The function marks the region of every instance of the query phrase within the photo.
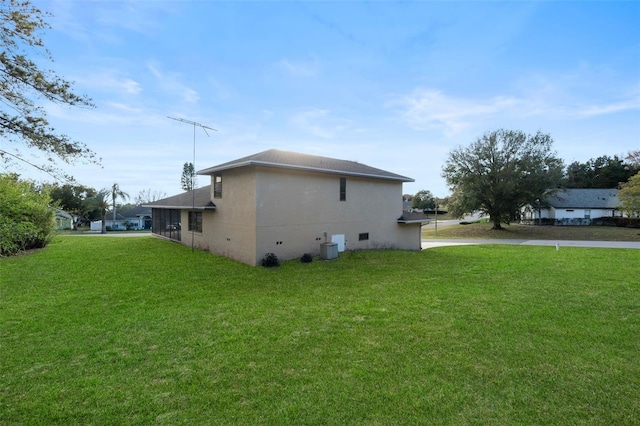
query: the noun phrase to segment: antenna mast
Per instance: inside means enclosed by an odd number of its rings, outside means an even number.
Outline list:
[[[209,136],[207,130],[218,131],[215,129],[210,127],[194,121],[188,120],[182,118],[178,118],[167,116],[167,118],[191,125],[193,126],[193,159],[192,164],[193,168],[192,183],[192,209],[195,210],[195,173],[196,143],[196,127],[202,128],[208,138]],[[192,228],[191,232],[192,236],[192,253],[194,250],[194,238],[195,232]]]

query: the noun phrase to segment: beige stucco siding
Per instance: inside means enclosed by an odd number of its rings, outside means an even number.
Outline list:
[[[418,249],[420,244],[409,243],[407,239],[414,240],[417,231],[412,227],[403,227],[396,222],[402,211],[402,182],[346,177],[346,201],[339,201],[340,175],[335,175],[261,167],[256,169],[256,259],[261,259],[267,252],[273,252],[283,259],[297,258],[305,253],[318,254],[326,231],[329,237],[334,234],[345,234],[346,250],[374,248],[405,248]],[[369,239],[365,241],[358,240],[361,233],[369,233]],[[413,228],[412,235],[407,228]]]
[[[387,180],[360,178],[322,173],[261,166],[250,166],[222,172],[222,198],[213,198],[213,181],[211,191],[211,197],[217,209],[203,211],[203,229],[201,233],[188,232],[188,210],[182,211],[182,244],[191,245],[192,239],[196,248],[231,258],[252,265],[258,265],[266,253],[273,252],[282,260],[297,258],[306,252],[317,256],[320,251],[320,244],[325,241],[325,231],[329,239],[333,234],[344,234],[346,250],[386,248],[420,250],[419,226],[397,224],[397,220],[402,211],[402,183]],[[346,177],[346,201],[340,201],[340,177]],[[368,233],[368,240],[360,240],[359,235]]]
[[[223,174],[222,189],[222,198],[213,198],[213,181],[211,197],[216,206],[216,210],[203,212],[203,232],[194,234],[195,246],[201,249],[253,265],[258,264],[255,255],[256,236],[255,229],[256,212],[255,197],[255,174],[248,170],[231,170]],[[183,244],[191,245],[191,234],[184,225],[182,234]],[[186,210],[183,214],[183,225],[188,223]]]

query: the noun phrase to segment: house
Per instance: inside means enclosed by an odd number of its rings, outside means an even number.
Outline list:
[[[73,225],[74,219],[72,215],[63,210],[55,208],[55,224],[56,222],[55,228],[58,230],[62,230],[73,229]]]
[[[116,215],[116,220],[108,217],[105,221],[105,226],[113,230],[128,230],[132,229],[137,230],[147,230],[151,229],[152,220],[151,217],[151,208],[140,205],[123,211],[118,211]],[[91,231],[100,231],[102,228],[102,220],[92,221],[90,227]]]
[[[595,219],[608,217],[623,216],[619,210],[620,202],[617,196],[618,189],[577,189],[573,188],[560,190],[544,198],[538,206],[526,206],[523,210],[523,221],[532,221],[542,219],[542,221],[563,225],[588,225]]]
[[[414,181],[410,178],[355,162],[272,149],[202,170],[196,173],[211,177],[211,185],[145,205],[152,208],[153,234],[252,265],[258,265],[265,254],[273,252],[282,260],[298,258],[307,253],[318,256],[322,242],[337,242],[338,251],[349,250],[387,248],[420,250],[421,244],[420,230],[421,221],[415,218],[407,219],[402,216],[402,183]]]

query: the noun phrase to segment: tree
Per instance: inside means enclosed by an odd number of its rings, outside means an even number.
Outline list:
[[[625,159],[626,165],[631,169],[636,171],[640,171],[640,150],[635,150],[637,151],[630,151]]]
[[[129,199],[129,195],[121,190],[118,184],[114,183],[112,186],[111,191],[111,200],[113,208],[113,219],[115,222],[116,218],[116,203],[118,198],[123,198],[121,199],[125,200]]]
[[[54,228],[54,210],[49,207],[50,199],[47,191],[38,191],[34,184],[28,181],[21,181],[16,174],[0,174],[0,257],[15,254],[22,251],[45,247],[52,237]]]
[[[616,188],[619,184],[627,181],[638,169],[633,164],[633,153],[630,153],[626,163],[616,155],[612,157],[605,155],[591,159],[585,163],[575,162],[571,163],[567,168],[566,176],[563,183],[564,186],[570,188]]]
[[[67,184],[61,185],[57,184],[45,185],[49,192],[52,202],[52,204],[70,213],[80,216],[85,216],[89,214],[91,209],[87,207],[86,200],[96,195],[96,189],[80,185]],[[74,222],[74,229],[76,229],[76,222]]]
[[[0,136],[11,145],[24,145],[29,150],[41,151],[48,159],[45,164],[37,165],[27,159],[23,151],[17,148],[10,150],[4,148],[0,150],[0,156],[5,163],[21,161],[48,173],[57,178],[64,176],[55,166],[56,159],[71,163],[81,160],[100,164],[94,152],[81,143],[73,140],[49,126],[41,100],[69,106],[93,107],[90,98],[72,93],[72,84],[57,76],[54,71],[40,68],[28,55],[44,56],[48,60],[52,61],[51,53],[45,48],[39,33],[43,30],[51,28],[44,19],[49,16],[30,4],[30,0],[0,0],[0,78]]]
[[[433,195],[430,191],[426,190],[419,190],[412,198],[412,208],[423,210],[429,210],[434,209],[436,204],[435,199]]]
[[[135,205],[139,205],[153,202],[164,198],[167,196],[166,192],[158,190],[153,190],[149,189],[141,190],[135,198]]]
[[[640,172],[631,177],[627,183],[623,184],[622,188],[618,192],[618,198],[622,205],[622,210],[630,217],[640,217]]]
[[[452,191],[449,203],[449,212],[459,217],[477,210],[489,216],[493,224],[493,229],[502,229],[501,223],[507,223],[519,219],[521,207],[527,204],[533,204],[551,189],[555,188],[562,178],[563,163],[551,150],[553,141],[550,135],[538,132],[534,135],[528,135],[520,131],[502,129],[484,134],[468,147],[455,149],[451,151],[443,169],[443,175]]]
[[[101,231],[102,234],[106,234],[106,215],[111,203],[111,196],[112,192],[110,190],[103,188],[96,193],[93,197],[87,199],[87,204],[88,208],[98,211],[102,222]]]
[[[184,191],[190,191],[194,189],[196,184],[196,176],[194,167],[193,163],[189,162],[185,162],[183,168],[181,180],[181,186]]]

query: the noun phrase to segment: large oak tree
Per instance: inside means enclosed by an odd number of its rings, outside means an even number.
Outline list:
[[[55,162],[61,160],[67,163],[82,161],[100,163],[94,152],[81,142],[75,141],[51,127],[46,117],[44,105],[49,102],[70,106],[93,107],[91,101],[87,96],[75,94],[72,90],[72,84],[60,77],[52,70],[41,68],[33,58],[40,57],[52,62],[52,56],[44,45],[40,35],[42,31],[50,28],[45,19],[48,15],[32,5],[28,0],[0,0],[0,136],[3,140],[0,156],[4,162],[22,161],[57,177],[62,177],[60,170],[55,167]],[[44,160],[33,160],[25,154],[25,147],[45,155],[44,164],[34,164]]]
[[[562,178],[563,163],[552,150],[553,141],[550,135],[539,132],[531,136],[520,131],[502,129],[486,133],[468,146],[452,150],[443,168],[443,175],[452,192],[449,204],[449,212],[458,216],[477,211],[489,216],[493,224],[493,229],[502,229],[501,224],[519,220],[521,207],[527,204],[534,204],[548,191],[556,187]]]

